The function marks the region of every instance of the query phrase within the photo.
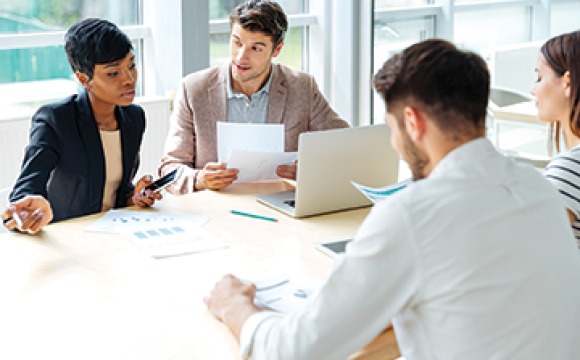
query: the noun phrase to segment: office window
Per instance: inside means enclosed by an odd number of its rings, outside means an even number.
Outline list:
[[[210,20],[223,20],[228,19],[231,12],[235,7],[241,4],[246,2],[248,0],[209,0],[210,10]],[[277,0],[277,2],[283,9],[286,15],[293,15],[300,14],[304,13],[305,9],[305,0]]]
[[[107,19],[120,26],[135,25],[139,24],[139,0],[125,0],[121,1],[101,0],[82,1],[78,0],[3,0],[0,4],[0,33],[29,32],[50,31],[65,29],[81,19],[88,17],[95,17]]]
[[[554,36],[573,31],[580,30],[578,19],[580,19],[580,2],[575,3],[569,2],[570,3],[553,4],[551,10],[551,23],[550,36]]]
[[[482,55],[490,67],[493,85],[510,88],[528,94],[534,81],[533,71],[540,45],[549,37],[579,29],[578,22],[580,15],[580,0],[409,0],[369,0],[371,5],[360,9],[368,10],[372,6],[373,27],[372,50],[367,57],[363,57],[363,64],[371,64],[370,69],[364,68],[359,75],[362,80],[366,77],[372,68],[373,75],[391,55],[417,41],[434,37],[442,38],[452,42],[462,49],[472,50]],[[501,148],[537,155],[546,155],[546,136],[544,128],[504,122],[499,133]],[[383,122],[384,104],[374,91],[362,97],[368,107],[361,105],[360,118],[367,118],[371,112],[373,123]],[[364,86],[369,86],[365,81],[361,80]],[[361,0],[361,5],[368,2]],[[551,23],[549,28],[544,24]]]
[[[217,24],[222,25],[218,31],[214,31],[210,26],[210,65],[212,66],[229,63],[230,59],[229,50],[229,16],[232,10],[238,5],[245,2],[245,0],[210,0],[210,24]],[[285,37],[285,43],[282,52],[275,61],[286,65],[296,69],[306,70],[308,64],[304,61],[308,26],[296,26],[290,28]],[[304,14],[306,11],[305,0],[279,0],[278,2],[281,6],[288,17],[290,18],[294,15]],[[291,26],[293,20],[289,19]]]
[[[433,1],[427,0],[375,0],[375,9],[399,8],[402,7],[411,7],[427,5]]]
[[[373,75],[383,66],[384,62],[397,53],[416,42],[434,37],[434,18],[430,16],[412,19],[391,20],[386,14],[375,10],[374,19],[373,70]],[[380,95],[375,92],[373,94],[373,123],[377,124],[383,122],[385,107]]]
[[[526,33],[528,21],[526,7],[505,7],[498,9],[491,8],[484,10],[460,12],[455,13],[454,43],[460,47],[478,52],[487,47],[513,44],[522,43],[528,41],[527,32]]]
[[[0,94],[3,104],[0,117],[10,117],[13,112],[19,113],[36,108],[41,104],[61,98],[76,92],[79,86],[68,63],[63,45],[52,45],[8,48],[2,45],[2,35],[11,35],[24,33],[38,35],[39,38],[56,31],[63,31],[79,20],[89,17],[97,17],[110,20],[119,26],[136,25],[140,20],[140,0],[113,1],[107,0],[82,1],[78,0],[3,0],[0,4],[0,81]],[[138,63],[141,55],[141,44],[138,40],[133,42]],[[35,42],[35,35],[26,40]],[[60,36],[57,41],[62,41]]]
[[[455,0],[455,4],[461,4],[478,3],[485,3],[490,2],[488,3],[498,2],[498,0]]]

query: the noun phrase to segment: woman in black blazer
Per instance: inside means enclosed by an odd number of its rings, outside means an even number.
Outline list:
[[[144,207],[152,205],[162,195],[147,190],[141,195],[141,190],[153,181],[150,176],[145,176],[133,187],[132,182],[139,165],[139,151],[145,127],[145,117],[142,108],[133,104],[137,75],[130,39],[112,23],[98,19],[86,19],[72,26],[66,35],[65,47],[70,64],[77,78],[84,87],[83,91],[62,101],[41,107],[32,118],[30,137],[20,175],[10,196],[11,203],[2,215],[5,225],[9,229],[16,228],[22,231],[35,232],[51,221],[58,221],[99,212],[110,208],[135,205]]]

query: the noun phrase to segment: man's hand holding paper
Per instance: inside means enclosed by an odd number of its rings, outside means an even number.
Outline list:
[[[293,164],[287,165],[279,165],[276,169],[276,173],[279,177],[292,180],[296,180],[297,174],[297,159]]]
[[[196,176],[195,187],[196,190],[202,190],[206,189],[217,190],[228,186],[238,179],[239,170],[235,168],[229,168],[228,170],[226,163],[207,163],[204,167]]]
[[[198,189],[198,181],[208,180],[209,170],[214,171],[215,179],[211,184],[207,184],[206,188],[218,189],[228,186],[235,181],[243,182],[275,179],[279,177],[296,179],[296,165],[297,153],[284,153],[284,125],[278,124],[247,124],[218,122],[217,126],[219,167],[212,165],[211,169],[204,168],[196,181],[196,189]],[[199,184],[200,189],[204,184]],[[233,170],[238,172],[233,174]]]
[[[281,166],[295,167],[294,163],[297,157],[297,153],[273,152],[264,152],[240,150],[233,150],[229,163],[229,167],[238,169],[240,172],[237,180],[241,182],[248,181],[252,181],[269,180],[278,178],[277,174],[277,170],[280,164],[291,164]]]

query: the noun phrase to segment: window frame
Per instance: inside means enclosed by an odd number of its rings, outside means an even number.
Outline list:
[[[539,41],[550,37],[551,4],[571,2],[577,3],[579,0],[515,0],[481,1],[455,4],[453,0],[434,0],[431,4],[422,6],[375,9],[373,0],[362,0],[360,5],[363,12],[368,11],[369,5],[364,3],[371,2],[371,15],[367,27],[372,28],[374,23],[373,16],[376,16],[382,20],[389,21],[401,21],[420,18],[432,15],[435,23],[434,36],[454,42],[454,17],[455,13],[514,7],[525,7],[527,16],[527,41]],[[372,115],[372,93],[368,91],[366,97],[361,94],[360,103],[365,105],[359,110],[359,118],[362,124],[369,124],[373,122]],[[361,89],[372,87],[367,68],[372,68],[373,57],[371,52],[361,53],[364,63],[371,64],[367,66],[361,66],[361,72],[359,72],[359,80]],[[360,40],[367,43],[366,47],[372,46],[372,36]]]

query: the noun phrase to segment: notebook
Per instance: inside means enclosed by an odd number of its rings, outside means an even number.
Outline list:
[[[293,217],[298,218],[362,207],[371,206],[372,202],[352,185],[351,181],[370,187],[380,187],[395,183],[398,179],[399,156],[390,144],[390,129],[387,124],[375,125],[306,133],[301,134],[299,140],[297,177],[295,190],[255,196],[258,201]]]

